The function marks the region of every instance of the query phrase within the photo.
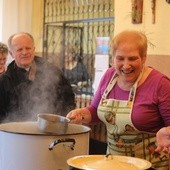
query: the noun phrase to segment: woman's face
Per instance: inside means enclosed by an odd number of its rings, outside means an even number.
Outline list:
[[[67,52],[66,50],[65,54],[65,58],[64,58],[66,63],[72,62],[73,58],[72,53],[71,52]]]
[[[144,56],[140,56],[139,51],[136,46],[135,43],[130,44],[128,43],[121,43],[115,52],[113,60],[114,60],[114,65],[115,67],[120,80],[127,83],[134,83],[138,77],[140,73],[142,70],[143,66],[145,62],[146,57]]]

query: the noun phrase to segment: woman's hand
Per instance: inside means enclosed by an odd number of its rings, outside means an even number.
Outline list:
[[[83,124],[89,124],[91,121],[91,115],[90,111],[86,108],[82,108],[78,109],[75,109],[69,112],[66,117],[69,118],[71,123],[81,124],[85,123]]]
[[[160,151],[167,152],[165,153],[170,153],[170,126],[168,127],[164,127],[159,130],[156,135],[157,147],[155,151],[159,152]]]

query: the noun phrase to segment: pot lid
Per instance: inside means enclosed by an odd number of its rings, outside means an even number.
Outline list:
[[[82,125],[69,123],[68,126],[67,130],[66,132],[62,134],[52,133],[45,133],[39,130],[38,125],[38,123],[33,121],[28,121],[24,122],[12,122],[8,123],[0,124],[0,131],[12,133],[22,134],[29,135],[41,135],[50,136],[73,135],[77,135],[87,133],[89,133],[91,129],[89,127]]]
[[[135,158],[126,156],[119,156],[113,155],[115,156],[108,154],[110,155],[88,155],[76,156],[67,160],[68,165],[79,169],[88,170],[106,170],[110,169],[115,170],[137,170],[142,170],[147,169],[151,167],[151,163],[145,160],[139,158]]]

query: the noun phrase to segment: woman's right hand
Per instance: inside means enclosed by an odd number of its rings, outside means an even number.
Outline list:
[[[68,118],[69,118],[71,123],[82,124],[86,124],[90,123],[91,119],[91,115],[89,110],[86,108],[81,108],[79,109],[75,109],[69,112],[66,116]]]

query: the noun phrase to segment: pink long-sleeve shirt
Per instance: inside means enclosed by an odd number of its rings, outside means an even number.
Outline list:
[[[152,132],[157,132],[161,127],[170,125],[170,79],[166,76],[154,69],[153,69],[143,84],[138,87],[137,89],[135,98],[133,108],[131,115],[131,118],[134,125],[137,129],[141,131]],[[90,106],[88,108],[90,111],[92,115],[92,122],[96,122],[100,120],[98,119],[97,114],[97,108],[104,91],[106,88],[109,82],[115,71],[115,69],[113,68],[109,68],[104,75],[101,80],[97,90],[94,96]],[[123,90],[116,84],[111,91],[107,98],[112,98],[124,100],[128,100],[129,95],[129,91],[125,91]]]

